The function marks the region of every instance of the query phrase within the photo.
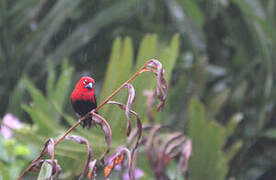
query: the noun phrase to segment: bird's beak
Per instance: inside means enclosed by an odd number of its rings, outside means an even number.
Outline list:
[[[90,89],[92,89],[93,85],[91,81],[90,83],[88,83],[85,87],[85,88]]]

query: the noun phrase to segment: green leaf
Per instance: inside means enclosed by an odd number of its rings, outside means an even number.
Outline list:
[[[213,97],[212,98],[209,102],[208,104],[208,108],[210,109],[209,115],[210,113],[211,117],[215,117],[221,110],[228,99],[230,93],[230,89],[227,88],[222,91],[218,93]]]
[[[75,30],[69,37],[65,39],[63,43],[56,49],[54,53],[51,54],[49,58],[52,59],[56,59],[55,63],[56,63],[62,58],[68,56],[76,50],[82,46],[95,37],[97,33],[99,33],[101,29],[112,23],[117,20],[121,20],[125,18],[130,18],[128,17],[132,14],[133,10],[140,1],[141,0],[130,0],[128,1],[124,1],[110,5],[110,6],[105,8],[97,13],[94,17]],[[70,46],[67,45],[70,44]]]
[[[8,168],[4,163],[3,164],[1,160],[0,162],[0,180],[2,178],[6,180],[10,180],[8,169]]]
[[[65,102],[66,99],[70,100],[68,98],[70,94],[69,95],[68,89],[69,89],[71,85],[71,81],[73,73],[73,68],[69,66],[68,62],[65,60],[64,59],[61,70],[61,74],[59,77],[54,90],[53,95],[54,96],[50,97],[49,96],[50,100],[54,101],[59,104],[59,105],[62,109]]]
[[[239,140],[236,142],[227,149],[227,151],[225,155],[227,160],[230,161],[234,158],[237,153],[239,152],[243,145],[243,142],[240,140]]]
[[[57,130],[58,125],[51,117],[47,116],[48,115],[43,112],[39,110],[41,109],[35,108],[35,109],[30,107],[26,105],[22,105],[22,107],[31,117],[33,121],[36,125],[38,125],[39,130],[41,134],[47,135],[51,134],[56,130]]]
[[[141,68],[143,64],[147,61],[152,58],[157,58],[157,35],[155,34],[151,35],[149,34],[145,36],[140,44],[138,53],[137,60],[135,68],[135,72],[136,71]]]
[[[7,112],[9,112],[15,115],[20,117],[23,111],[20,105],[22,103],[24,96],[25,88],[23,79],[21,78],[17,83],[16,87],[14,89],[11,94],[9,99],[9,103]]]
[[[40,170],[39,175],[37,179],[38,180],[44,180],[50,178],[52,174],[52,165],[48,164],[50,163],[44,162],[42,165],[41,169]]]
[[[196,7],[198,6],[193,6],[192,0],[189,4],[189,2],[184,2],[183,0],[180,2],[184,3],[182,7],[180,3],[176,0],[165,0],[165,2],[168,8],[168,13],[172,20],[172,22],[177,29],[180,34],[186,39],[187,39],[189,44],[194,51],[199,53],[205,51],[204,33],[201,27],[200,23],[202,23],[200,19],[200,16],[197,16],[196,22],[194,18],[196,16],[194,15],[199,15],[197,8]],[[187,6],[189,6],[189,8],[194,8],[192,9],[188,9]],[[184,7],[185,11],[183,9]]]
[[[179,41],[180,37],[178,33],[176,33],[172,38],[170,42],[169,47],[166,48],[163,52],[160,57],[160,60],[162,64],[164,69],[165,69],[165,77],[167,81],[168,85],[169,84],[173,68],[174,68],[176,60],[177,60],[179,53],[180,43]]]
[[[114,90],[120,86],[123,83],[131,76],[133,61],[133,48],[131,39],[129,37],[125,37],[123,42],[120,55],[119,62],[118,73],[116,77],[114,77],[115,82],[116,80],[115,88]],[[126,119],[124,111],[119,109],[118,108],[118,111],[111,110],[115,107],[111,105],[107,105],[109,106],[105,108],[111,108],[110,113],[106,117],[107,119],[111,119],[110,124],[112,129],[116,129],[120,128],[125,127],[126,121]],[[114,97],[115,100],[121,102],[125,104],[127,100],[127,90],[123,90],[123,91]],[[124,132],[125,131],[118,131],[122,133],[116,133],[112,135],[117,136],[123,137],[122,136]]]
[[[16,142],[15,139],[7,139],[3,141],[3,144],[5,148],[9,158],[11,159],[14,153],[14,150]]]
[[[188,13],[191,17],[196,22],[199,27],[203,27],[204,20],[204,16],[202,12],[199,7],[199,3],[195,1],[187,0],[179,0],[184,10],[188,12]]]
[[[140,44],[136,63],[133,70],[132,69],[134,63],[133,56],[133,50],[132,43],[130,38],[125,38],[122,43],[121,39],[117,39],[114,41],[112,51],[105,78],[100,99],[100,103],[113,92],[117,88],[133,74],[147,61],[152,58],[157,58],[162,62],[166,72],[166,77],[169,82],[173,67],[178,56],[179,46],[179,35],[175,34],[172,39],[168,47],[163,48],[159,48],[156,35],[146,35]],[[140,117],[144,120],[146,119],[146,107],[145,105],[146,97],[144,97],[143,92],[146,89],[154,89],[156,84],[156,80],[154,75],[150,73],[144,73],[131,82],[134,86],[136,90],[137,96],[135,103],[134,101],[133,109],[139,113]],[[113,137],[117,139],[123,139],[115,137],[123,137],[125,130],[126,118],[123,111],[114,109],[111,105],[108,105],[101,110],[101,114],[108,120],[110,119],[111,128],[118,130],[115,132],[113,132]],[[127,90],[123,88],[122,92],[118,93],[114,98],[116,100],[125,103],[127,96]],[[158,53],[159,51],[162,57],[158,58]]]
[[[60,0],[62,1],[57,1],[54,5],[38,25],[37,30],[32,33],[29,33],[29,36],[26,36],[19,46],[19,50],[24,50],[25,52],[24,53],[28,52],[31,56],[27,63],[25,71],[31,68],[34,62],[38,61],[43,54],[43,51],[45,46],[53,35],[57,32],[61,25],[65,20],[71,14],[74,9],[76,9],[80,2],[81,1],[67,0]],[[33,49],[37,50],[33,52]],[[24,52],[19,52],[20,54]],[[24,48],[21,47],[24,46]]]
[[[35,0],[26,0],[23,2],[24,1],[19,1],[13,4],[15,5],[10,9],[9,14],[9,15],[14,18],[10,18],[11,20],[12,27],[14,27],[12,30],[13,35],[16,32],[29,21],[34,18],[37,12],[43,3],[45,3],[46,0],[37,1]]]
[[[121,38],[116,38],[114,42],[113,43],[112,50],[107,68],[105,76],[105,81],[104,81],[100,97],[99,99],[100,101],[101,102],[111,94],[115,89],[117,79],[117,75],[120,70],[119,69],[120,62],[118,61],[120,60],[121,48],[122,41]],[[108,107],[106,109],[104,108],[102,109],[103,113],[108,112]]]
[[[204,105],[200,103],[201,102],[195,99],[192,99],[189,106],[189,135],[191,138],[193,146],[193,155],[190,161],[190,169],[191,179],[200,179],[211,180],[215,179],[220,180],[225,179],[227,171],[227,162],[221,150],[223,143],[224,145],[225,133],[225,129],[213,121],[206,122],[205,115],[205,109]]]
[[[243,114],[241,113],[237,113],[233,115],[228,122],[226,126],[226,135],[229,136],[233,135],[233,134],[241,121],[242,121],[243,117]]]
[[[154,75],[150,73],[143,73],[137,78],[132,82],[136,90],[136,96],[140,98],[136,98],[136,100],[134,104],[134,108],[139,114],[143,121],[145,122],[146,118],[146,98],[143,94],[143,91],[147,89],[153,89],[156,82]],[[142,67],[147,61],[153,58],[158,59],[158,57],[157,52],[158,54],[157,35],[155,34],[151,35],[147,35],[145,36],[140,44],[137,60],[135,67],[135,71],[136,71]]]
[[[51,61],[47,61],[48,63],[48,73],[46,85],[47,95],[47,97],[53,97],[54,87],[56,78],[56,74],[55,72]]]
[[[18,145],[16,145],[15,150],[16,151],[14,151],[16,155],[21,155],[22,156],[29,155],[31,153],[27,146],[20,144]]]
[[[34,85],[27,77],[24,77],[24,83],[26,87],[32,98],[34,106],[35,106],[39,107],[42,112],[46,114],[50,114],[52,112],[50,111],[49,110],[49,105],[47,101],[43,95]]]
[[[40,148],[42,148],[43,144],[49,137],[45,137],[41,135],[43,133],[37,133],[37,128],[35,127],[31,127],[26,125],[24,126],[18,130],[17,129],[14,133],[15,138],[20,142],[27,143],[29,143],[36,146]]]

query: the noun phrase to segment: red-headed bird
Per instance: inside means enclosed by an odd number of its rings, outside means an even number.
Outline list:
[[[86,115],[89,112],[97,107],[97,105],[94,88],[95,86],[95,82],[93,78],[86,76],[85,76],[81,78],[76,85],[71,95],[71,102],[74,110],[78,115],[82,117]],[[92,119],[88,118],[87,119],[83,121],[81,125],[84,127],[86,127],[86,125],[89,129],[91,126],[91,120]]]

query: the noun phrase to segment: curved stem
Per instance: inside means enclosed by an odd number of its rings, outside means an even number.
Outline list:
[[[21,180],[26,173],[31,169],[33,164],[39,160],[45,153],[40,153],[30,164],[22,173],[18,178],[17,180]]]
[[[94,110],[92,111],[97,111],[105,104],[115,95],[125,86],[125,84],[129,83],[131,81],[136,77],[142,73],[147,71],[151,71],[153,70],[149,69],[146,68],[148,63],[146,62],[141,68],[126,81],[117,89],[108,97]],[[54,145],[54,147],[58,145],[61,141],[63,141],[68,134],[74,129],[83,121],[85,120],[90,112],[88,113],[80,119],[71,127],[66,131],[64,135],[57,140]],[[40,159],[41,159],[44,154],[41,154],[37,156],[32,162],[22,173],[18,178],[17,180],[21,180],[26,173],[30,170],[34,162],[36,162]],[[53,157],[52,158],[53,160]]]

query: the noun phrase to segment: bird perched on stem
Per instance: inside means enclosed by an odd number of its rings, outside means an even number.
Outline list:
[[[81,78],[76,85],[71,95],[71,101],[74,111],[81,117],[85,116],[87,113],[96,108],[97,108],[97,104],[96,100],[94,86],[95,88],[95,82],[93,78],[86,76],[85,76]],[[92,124],[90,123],[92,122],[90,117],[89,117],[81,123],[82,127],[86,127],[90,128]]]

